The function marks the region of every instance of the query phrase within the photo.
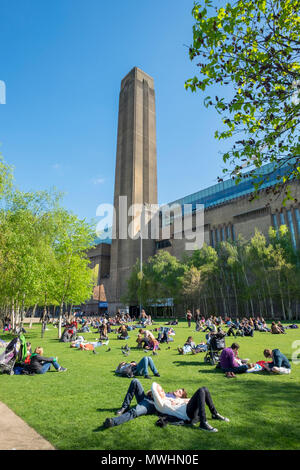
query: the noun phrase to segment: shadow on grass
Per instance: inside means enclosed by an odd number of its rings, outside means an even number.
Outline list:
[[[223,370],[222,372],[222,369],[210,368],[212,369],[205,369],[207,370],[199,369],[198,373],[199,372],[205,374],[219,374],[217,375],[223,374],[223,375],[225,374]],[[240,375],[239,373],[238,375]]]
[[[92,430],[94,432],[98,432],[106,430],[108,428],[106,428],[102,425]]]
[[[99,412],[108,412],[115,413],[118,409],[119,411],[120,407],[118,408],[97,408],[96,411]]]
[[[177,367],[180,366],[208,366],[213,367],[209,364],[207,364],[203,362],[198,362],[180,361],[173,361],[173,364],[177,365]]]

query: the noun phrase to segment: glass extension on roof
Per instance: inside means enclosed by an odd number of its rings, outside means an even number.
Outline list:
[[[107,227],[99,234],[98,235],[93,242],[93,245],[98,245],[102,243],[112,244],[112,227]]]
[[[215,206],[234,199],[244,195],[250,194],[255,191],[252,183],[259,180],[249,177],[249,179],[243,180],[237,185],[235,181],[230,179],[184,197],[168,204],[170,206],[177,204],[182,206],[182,213],[184,204],[192,204],[192,209],[196,209],[196,204],[203,204],[205,208]],[[258,170],[256,170],[256,175],[263,175],[265,179],[260,189],[263,189],[274,185],[278,182],[277,177],[286,174],[287,167],[295,162],[296,158],[291,163],[287,163],[276,169],[274,163],[270,163],[263,166]],[[95,239],[94,243],[97,245],[100,243],[111,243],[112,239],[112,227],[110,227],[105,229],[103,233]],[[163,220],[162,226],[171,224],[172,214],[169,217],[170,220]],[[298,211],[297,215],[298,217],[297,222],[300,227],[300,216]]]
[[[196,204],[204,204],[205,208],[211,207],[239,197],[254,192],[253,182],[258,182],[259,180],[249,176],[249,179],[243,180],[237,185],[235,181],[230,179],[207,188],[172,202],[168,205],[178,204],[182,206],[185,204],[193,204],[193,210],[196,209]],[[288,163],[274,170],[276,164],[270,163],[263,166],[255,172],[258,176],[263,175],[265,179],[260,189],[263,189],[275,185],[278,181],[277,177],[286,174],[286,170],[289,165]]]

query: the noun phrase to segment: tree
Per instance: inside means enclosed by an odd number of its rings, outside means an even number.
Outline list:
[[[280,294],[282,307],[282,312],[285,319],[285,309],[288,313],[288,319],[291,320],[292,316],[292,304],[296,302],[296,309],[297,311],[300,294],[300,255],[299,250],[294,249],[290,233],[286,225],[281,225],[277,231],[271,226],[269,230],[270,247],[272,247],[273,267],[273,271],[276,275],[278,282],[278,290]]]
[[[140,266],[138,261],[132,270],[131,275],[128,281],[127,291],[122,299],[123,303],[137,302],[140,298],[143,305],[164,304],[168,299],[172,298],[175,303],[182,295],[181,289],[182,281],[182,277],[186,268],[179,262],[177,258],[171,255],[166,251],[159,251],[157,254],[149,258],[147,262],[143,264],[143,275],[140,279]]]
[[[94,239],[93,227],[59,206],[61,195],[55,191],[22,192],[12,187],[12,174],[10,168],[0,159],[0,265],[0,318],[8,316],[12,319],[13,327],[22,326],[25,311],[32,306],[34,311],[38,306],[43,307],[43,321],[50,306],[60,306],[60,320],[64,304],[72,305],[82,303],[91,297],[93,282],[93,273],[89,266],[90,262],[87,256],[87,251],[91,246]],[[59,336],[62,331],[59,327]]]
[[[203,281],[201,278],[201,271],[192,265],[184,274],[182,281],[182,292],[184,296],[188,298],[188,307],[192,306],[193,311],[195,306],[199,306],[201,298],[201,291],[203,287]]]
[[[78,219],[76,216],[62,209],[58,209],[54,215],[56,231],[56,235],[53,241],[53,249],[55,253],[55,264],[53,272],[54,279],[52,297],[60,307],[59,316],[58,338],[61,334],[61,327],[64,304],[83,303],[91,297],[93,285],[93,271],[89,267],[89,262],[86,252],[90,248],[94,238],[93,228],[83,220]]]
[[[52,195],[45,191],[34,193],[23,193],[14,189],[5,199],[5,207],[0,212],[1,233],[0,246],[0,271],[1,275],[0,282],[3,303],[11,306],[13,325],[16,326],[15,312],[19,317],[22,325],[25,308],[38,302],[42,284],[46,282],[43,276],[44,266],[49,262],[47,237],[49,232],[45,223],[46,215],[51,209],[54,203]],[[45,286],[41,290],[44,292]]]
[[[222,116],[225,129],[215,133],[215,137],[220,140],[239,136],[231,150],[223,154],[223,161],[229,166],[222,171],[238,181],[251,176],[257,179],[254,185],[255,195],[262,185],[265,177],[257,171],[264,163],[273,162],[275,169],[282,169],[278,176],[278,183],[272,190],[277,193],[284,188],[289,198],[288,181],[300,179],[299,113],[300,109],[300,66],[299,61],[300,45],[299,0],[253,0],[228,2],[224,7],[213,7],[211,0],[196,1],[192,12],[195,22],[193,29],[193,43],[189,50],[190,60],[200,59],[198,65],[201,76],[186,81],[185,87],[194,91],[198,89],[204,91],[211,86],[227,85],[232,95],[229,99],[217,95],[214,99],[208,96],[203,100],[206,107],[214,106],[218,113]],[[251,171],[243,172],[244,167]]]
[[[0,200],[4,195],[8,193],[12,186],[13,175],[12,174],[12,168],[8,165],[6,163],[0,153]]]

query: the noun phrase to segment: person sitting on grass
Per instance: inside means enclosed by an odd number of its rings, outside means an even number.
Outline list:
[[[274,334],[282,334],[282,331],[276,324],[274,320],[271,325],[271,333]]]
[[[241,347],[237,343],[233,343],[230,347],[223,349],[220,356],[220,364],[221,368],[225,373],[226,377],[230,378],[235,377],[235,374],[245,373],[249,368],[247,364],[240,364],[240,360],[238,363],[237,357],[238,349]]]
[[[30,363],[28,367],[28,368],[31,373],[42,374],[46,373],[50,369],[51,365],[59,372],[63,372],[67,371],[67,369],[59,365],[57,361],[57,358],[51,357],[44,357],[43,354],[43,349],[42,347],[38,347],[34,350],[36,351],[31,355],[30,359]]]
[[[217,331],[216,325],[214,323],[212,317],[210,317],[210,319],[209,317],[205,323],[205,327],[202,331],[204,332],[209,331],[209,332],[213,332]]]
[[[144,346],[142,346],[146,349],[153,350],[159,349],[159,344],[158,342],[151,331],[147,330],[139,329],[139,333],[144,336],[142,343],[144,343]]]
[[[210,425],[207,421],[205,409],[205,405],[206,403],[211,413],[212,419],[229,422],[229,419],[224,417],[218,413],[212,400],[209,390],[205,387],[199,388],[190,399],[186,398],[172,398],[168,396],[160,385],[154,382],[151,389],[156,409],[160,413],[175,417],[187,424],[195,425],[196,423],[200,422],[199,429],[211,432],[218,432],[218,430]]]
[[[290,374],[291,372],[291,365],[290,363],[284,354],[278,349],[270,350],[272,349],[265,349],[264,352],[264,356],[267,358],[271,358],[272,362],[267,364],[264,369],[270,372],[278,374]]]
[[[136,340],[137,344],[137,348],[139,349],[143,349],[143,335],[140,333],[139,333]]]
[[[254,331],[253,327],[252,327],[250,322],[246,322],[243,327],[244,335],[244,336],[248,336],[253,337],[254,335]]]
[[[154,352],[160,349],[159,346],[159,341],[153,336],[152,336],[148,338],[148,345],[144,348],[147,349],[152,350]]]
[[[182,348],[180,347],[177,348],[179,353],[179,354],[184,355],[190,352],[193,354],[198,354],[196,353],[207,351],[207,346],[205,343],[201,343],[196,346],[195,342],[193,341],[193,337],[189,336],[186,342]]]
[[[286,334],[285,328],[280,321],[277,323],[277,326],[279,330],[281,333],[282,334]]]
[[[118,335],[119,333],[118,339],[125,340],[129,339],[129,338],[126,325],[121,325],[119,329],[117,331]]]
[[[108,330],[106,322],[103,322],[99,327],[100,340],[108,340]]]
[[[232,327],[231,325],[227,332],[227,335],[228,337],[232,335],[235,337],[236,337],[236,331],[235,333],[234,328],[236,328],[234,325]]]
[[[155,330],[158,331],[158,336],[157,341],[160,343],[167,343],[172,342],[174,341],[173,336],[175,336],[175,332],[174,329],[167,326],[163,326],[158,329]]]
[[[265,322],[264,320],[263,322],[260,320],[256,320],[255,327],[256,330],[260,332],[268,332],[272,331],[268,328],[266,323]]]
[[[157,413],[151,391],[145,392],[139,380],[135,378],[131,382],[121,408],[116,413],[116,417],[106,419],[103,424],[104,429],[120,425],[125,423],[140,416],[157,414]],[[169,398],[186,398],[187,396],[186,391],[182,388],[166,394]],[[131,401],[135,395],[137,403],[136,407],[130,408]]]
[[[115,372],[120,375],[130,377],[139,376],[143,375],[145,379],[150,379],[148,371],[149,366],[154,376],[161,377],[151,357],[146,356],[141,359],[139,363],[135,361],[131,361],[130,363],[122,362],[119,364]]]
[[[189,336],[187,339],[187,340],[182,348],[180,347],[177,348],[179,353],[183,355],[193,351],[191,350],[196,347],[196,345],[193,340],[192,336]]]

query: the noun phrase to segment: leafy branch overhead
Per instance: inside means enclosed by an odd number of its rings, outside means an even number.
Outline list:
[[[200,2],[196,1],[192,12],[195,22],[193,29],[193,43],[189,50],[190,60],[197,60],[200,75],[186,81],[185,87],[194,92],[198,90],[205,91],[212,86],[227,86],[226,94],[230,99],[220,96],[206,96],[204,103],[207,108],[213,106],[221,117],[224,127],[214,133],[217,139],[235,139],[231,149],[222,156],[227,168],[222,171],[239,182],[245,177],[256,176],[255,190],[259,190],[264,180],[257,176],[257,169],[266,163],[273,162],[276,170],[289,163],[287,169],[278,175],[278,184],[300,179],[299,122],[300,98],[300,39],[299,0],[254,0],[231,2],[220,8],[213,6],[211,0],[203,0]],[[250,170],[245,175],[244,169]]]

